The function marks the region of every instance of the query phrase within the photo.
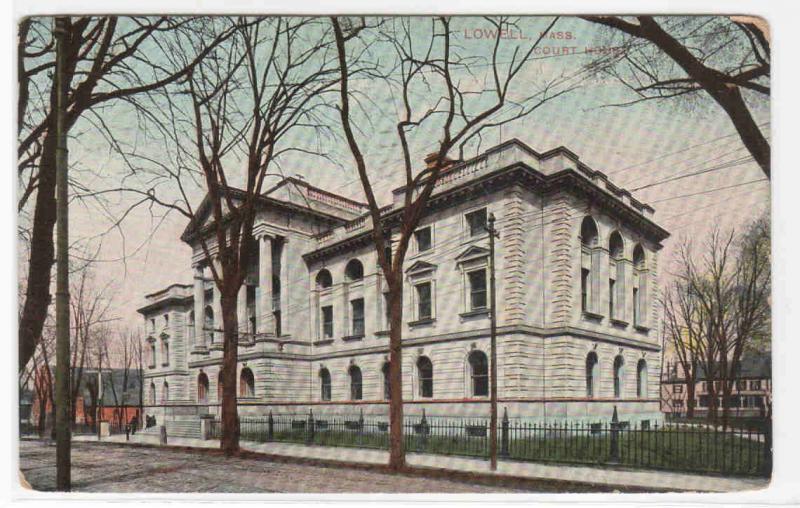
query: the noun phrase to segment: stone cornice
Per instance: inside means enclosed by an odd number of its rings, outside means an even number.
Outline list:
[[[551,194],[561,191],[575,193],[585,196],[625,222],[636,224],[643,233],[657,245],[669,236],[668,232],[611,193],[599,187],[593,182],[573,169],[565,169],[547,176],[522,162],[515,162],[430,197],[426,211],[426,215],[468,200],[477,195],[485,195],[489,192],[504,189],[510,185],[521,184],[527,189],[540,194]],[[338,253],[370,244],[372,240],[372,232],[368,229],[334,243],[303,254],[303,258],[309,262],[334,256]],[[386,227],[396,226],[401,217],[402,207],[388,210],[382,219]]]

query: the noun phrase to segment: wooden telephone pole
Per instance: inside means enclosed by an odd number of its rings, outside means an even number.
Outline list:
[[[497,467],[497,364],[496,339],[496,304],[495,249],[495,238],[500,237],[495,228],[495,218],[493,213],[489,213],[487,230],[489,234],[490,259],[490,366],[490,462],[492,471],[496,471]]]
[[[54,84],[56,96],[55,121],[56,137],[56,158],[55,162],[57,207],[56,282],[56,383],[55,391],[56,417],[56,490],[67,491],[71,490],[71,440],[69,397],[70,357],[69,353],[70,345],[69,287],[68,268],[68,161],[66,123],[67,89],[69,84],[64,82],[67,36],[69,19],[65,17],[55,17],[56,61]]]

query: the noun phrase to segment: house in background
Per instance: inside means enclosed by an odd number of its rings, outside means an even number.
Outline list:
[[[94,424],[97,414],[104,421],[125,423],[134,418],[141,419],[141,372],[137,369],[129,369],[115,368],[102,370],[103,389],[101,401],[98,397],[97,392],[98,369],[83,368],[81,376],[77,376],[76,368],[73,368],[72,377],[76,379],[80,377],[80,384],[77,397],[73,402],[75,409],[75,424]],[[45,427],[51,427],[55,417],[49,395],[42,404],[38,395],[38,390],[33,390],[31,422],[34,426],[38,425],[40,414],[43,407],[45,414]],[[43,378],[48,375],[42,367],[36,374],[36,383],[48,384]],[[55,379],[54,368],[50,367],[51,371],[51,379]]]
[[[771,369],[771,352],[764,353],[744,355],[741,359],[739,373],[734,382],[730,400],[723,401],[721,394],[721,381],[717,379],[709,379],[704,368],[699,365],[695,388],[695,401],[694,412],[696,417],[706,417],[709,406],[709,383],[714,383],[717,400],[717,406],[720,410],[724,403],[729,404],[731,417],[763,417],[771,415],[772,392]],[[688,395],[685,376],[679,362],[667,362],[662,377],[661,389],[662,393],[662,411],[670,417],[681,417],[686,415]]]
[[[495,261],[497,269],[498,401],[510,416],[535,421],[608,421],[616,406],[623,421],[660,420],[658,384],[661,350],[658,338],[660,314],[656,296],[658,253],[669,234],[653,221],[654,210],[583,163],[563,146],[540,154],[518,140],[509,140],[466,161],[452,161],[438,181],[405,260],[403,384],[406,415],[485,416],[489,410],[489,259],[487,219],[493,213],[499,233]],[[240,330],[238,375],[239,414],[295,413],[299,412],[388,415],[388,329],[386,287],[371,240],[371,223],[366,205],[291,177],[285,179],[258,198],[254,232],[257,243],[238,302]],[[174,407],[196,408],[196,415],[219,412],[222,345],[220,295],[212,279],[200,238],[206,239],[212,258],[216,253],[209,202],[205,199],[181,239],[192,247],[193,285],[175,284],[147,296],[141,312],[146,332],[145,404],[147,414],[175,414]],[[396,245],[404,188],[395,190],[381,211]],[[241,191],[230,189],[234,199],[241,199]]]

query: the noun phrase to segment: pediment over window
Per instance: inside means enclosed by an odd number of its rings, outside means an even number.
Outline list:
[[[437,265],[423,261],[417,261],[406,270],[406,275],[413,275],[431,272],[437,269]]]
[[[490,253],[489,249],[473,245],[468,248],[454,259],[459,264],[477,260],[483,259],[488,257]]]

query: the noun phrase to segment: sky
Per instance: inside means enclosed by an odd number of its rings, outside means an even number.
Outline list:
[[[677,247],[686,239],[701,241],[715,228],[740,228],[770,208],[769,184],[742,144],[727,116],[710,99],[649,101],[626,107],[607,106],[633,98],[615,79],[598,77],[588,80],[566,79],[566,83],[581,84],[576,89],[541,106],[532,114],[503,127],[486,132],[480,150],[515,137],[541,152],[563,144],[592,168],[604,172],[613,183],[633,191],[633,196],[655,208],[654,220],[672,234],[661,251],[659,266],[662,285],[670,279]],[[178,239],[188,221],[181,215],[143,207],[135,208],[119,227],[109,230],[110,222],[96,207],[78,202],[71,207],[71,240],[94,238],[89,244],[99,253],[94,273],[98,284],[112,284],[112,312],[125,326],[138,327],[143,323],[135,310],[144,304],[144,296],[173,283],[191,282],[190,248]],[[515,97],[527,96],[547,81],[575,75],[587,57],[587,48],[599,49],[610,43],[608,34],[577,18],[560,18],[552,30],[556,35],[541,42],[532,65],[525,68],[516,82]],[[387,204],[389,193],[402,179],[401,159],[394,130],[398,112],[398,94],[364,79],[353,87],[367,97],[374,110],[370,117],[356,117],[380,200]],[[288,176],[299,174],[312,184],[355,199],[364,200],[351,157],[341,139],[325,141],[331,160],[292,156],[281,162],[281,171]],[[103,185],[128,173],[121,159],[87,122],[82,124],[72,134],[69,163],[77,174],[100,174]],[[459,51],[466,55],[488,55],[494,41],[483,37],[485,25],[477,18],[456,18]],[[128,116],[109,114],[106,119],[120,134],[136,139],[141,149],[158,156],[164,148],[146,138]],[[528,18],[521,23],[517,35],[529,39],[503,41],[509,49],[518,43],[530,43],[553,18]],[[422,130],[415,135],[414,150],[418,166],[436,138],[435,129]],[[462,73],[461,79],[479,89],[489,76],[487,66],[477,65]],[[113,197],[109,206],[112,215],[128,207],[131,196]],[[768,102],[754,109],[758,124],[769,122]],[[195,207],[203,195],[201,188],[189,189]],[[304,132],[290,141],[300,144],[312,142]],[[426,102],[428,90],[415,90],[417,101]],[[708,169],[706,173],[674,180],[670,178]],[[473,156],[479,148],[473,146],[466,156]]]

